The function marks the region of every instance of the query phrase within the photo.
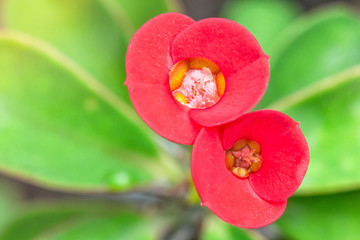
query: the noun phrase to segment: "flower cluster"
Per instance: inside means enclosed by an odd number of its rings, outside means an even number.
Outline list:
[[[182,144],[194,145],[191,162],[193,180],[203,204],[213,211],[218,217],[233,225],[246,228],[264,227],[279,218],[285,209],[287,200],[299,187],[306,172],[309,160],[309,149],[298,124],[285,114],[270,110],[263,110],[247,113],[262,97],[267,87],[269,76],[269,68],[268,57],[262,50],[256,39],[240,24],[226,19],[214,18],[205,19],[197,22],[187,16],[176,13],[167,13],[158,16],[145,23],[134,35],[129,45],[126,58],[127,77],[126,82],[131,100],[139,116],[156,132],[169,140]]]

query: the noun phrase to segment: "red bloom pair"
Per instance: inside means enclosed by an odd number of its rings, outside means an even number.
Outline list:
[[[298,124],[284,114],[275,111],[265,110],[245,114],[260,100],[267,86],[269,75],[268,57],[263,52],[255,38],[243,27],[237,23],[224,19],[212,18],[196,22],[185,15],[174,13],[166,13],[153,18],[138,30],[131,41],[128,49],[126,61],[127,78],[126,82],[133,105],[140,116],[155,132],[169,140],[183,144],[194,144],[191,167],[194,183],[203,204],[210,208],[214,213],[228,223],[241,227],[251,228],[264,226],[276,220],[284,212],[287,198],[291,196],[299,186],[305,174],[309,159],[308,147]]]

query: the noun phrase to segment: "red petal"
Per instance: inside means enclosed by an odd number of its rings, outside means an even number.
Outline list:
[[[182,59],[193,57],[203,57],[209,59],[219,66],[222,72],[228,76],[236,73],[250,63],[251,63],[263,56],[264,54],[259,44],[252,34],[245,28],[239,24],[231,20],[216,18],[208,18],[195,23],[180,33],[175,39],[172,45],[172,54],[174,62],[176,62]]]
[[[270,224],[280,217],[285,209],[286,205],[286,201],[279,203],[274,203],[266,201],[261,198],[254,192],[249,183],[248,179],[239,179],[233,175],[230,171],[226,169],[225,162],[225,152],[223,149],[219,135],[215,129],[208,129],[204,128],[200,132],[197,138],[193,149],[191,167],[194,184],[204,205],[214,212],[218,217],[231,224],[239,227],[248,228],[258,228]]]
[[[223,141],[225,149],[230,149],[233,143],[240,139],[256,140],[261,146],[262,165],[259,171],[250,175],[249,180],[252,187],[259,196],[269,201],[280,202],[285,200],[293,194],[300,185],[306,172],[309,161],[309,150],[305,139],[300,129],[299,124],[283,113],[271,110],[262,110],[250,113],[240,117],[237,121],[226,126],[223,133]]]
[[[257,41],[251,33],[238,23],[225,19],[211,18],[198,21],[180,33],[175,39],[172,46],[172,54],[174,62],[191,57],[201,57],[209,59],[219,66],[224,75],[226,83],[224,96],[216,105],[211,108],[202,110],[192,110],[190,116],[201,125],[206,126],[214,126],[230,122],[253,107],[260,99],[264,93],[268,82],[269,72],[268,58],[263,52]]]
[[[267,57],[263,57],[243,68],[243,69],[227,78],[225,88],[225,93],[218,103],[209,109],[199,110],[195,109],[190,112],[190,117],[202,126],[215,126],[233,121],[253,108],[263,95],[267,87],[269,75],[269,66]]]
[[[172,95],[169,86],[169,73],[170,69],[174,64],[170,56],[170,47],[173,40],[178,33],[193,23],[195,21],[184,15],[176,13],[167,13],[158,16],[145,23],[134,35],[129,45],[126,58],[126,69],[127,75],[126,84],[129,89],[129,94],[136,111],[145,122],[156,132],[160,135],[172,141],[183,144],[192,144],[199,130],[199,126],[190,120],[188,114],[176,101]]]
[[[200,130],[200,126],[194,123],[189,117],[187,112],[181,109],[181,108],[170,92],[148,85],[130,85],[128,88],[134,107],[143,120],[157,133],[168,140],[182,144],[192,145],[196,137]]]

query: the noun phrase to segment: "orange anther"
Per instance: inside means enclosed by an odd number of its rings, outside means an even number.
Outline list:
[[[184,104],[187,104],[188,102],[187,98],[181,93],[177,92],[179,93],[175,93],[174,96],[176,100]]]
[[[243,168],[239,167],[236,167],[232,169],[233,174],[234,174],[239,177],[242,178],[246,178],[248,177],[250,173],[248,169]]]
[[[217,73],[216,78],[216,83],[219,94],[221,97],[224,93],[225,89],[225,80],[224,76],[222,72],[218,72],[220,73]]]
[[[248,177],[250,173],[257,172],[260,168],[262,164],[261,149],[260,145],[255,141],[244,139],[240,139],[234,143],[230,150],[226,151],[225,156],[225,161],[227,169],[231,171],[234,175],[240,178],[244,178]]]
[[[251,162],[250,172],[257,172],[260,168],[262,163],[260,155],[259,157],[254,157],[254,158]]]
[[[232,151],[227,151],[225,157],[225,161],[227,169],[231,170],[229,169],[233,168],[235,161],[235,159],[231,152]]]
[[[211,61],[207,59],[203,58],[190,58],[189,61],[189,67],[192,69],[199,69],[199,70],[205,67],[206,68],[207,68],[214,74],[216,74],[221,71],[220,70],[218,66]]]
[[[254,155],[259,154],[261,152],[261,148],[259,144],[255,141],[248,141],[247,144],[250,148],[255,150],[254,153]]]
[[[172,67],[169,74],[169,80],[170,90],[173,91],[181,86],[181,84],[186,74],[189,69],[188,64],[186,60],[181,60]]]
[[[240,150],[246,145],[247,141],[246,139],[243,139],[236,141],[233,145],[231,149],[231,151],[238,151]]]
[[[220,71],[217,65],[211,61],[204,58],[189,58],[181,60],[170,69],[169,76],[169,81],[170,89],[175,99],[176,99],[182,104],[190,108],[203,109],[210,107],[217,103],[225,91],[225,81],[224,76]]]

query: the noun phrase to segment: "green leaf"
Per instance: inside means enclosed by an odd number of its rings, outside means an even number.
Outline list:
[[[157,226],[157,221],[147,219],[147,221],[132,213],[125,212],[117,215],[111,214],[103,216],[88,217],[80,219],[68,229],[62,231],[46,233],[37,238],[40,239],[49,239],[49,238],[58,240],[65,239],[63,240],[100,239],[143,239],[141,240],[150,239],[156,239],[156,237],[159,226]]]
[[[263,107],[279,99],[302,89],[326,77],[331,76],[355,65],[360,63],[360,21],[354,13],[342,5],[335,5],[330,8],[322,9],[302,18],[291,26],[287,30],[277,42],[277,48],[272,51],[273,54],[270,56],[271,76],[268,88],[263,98],[258,106]]]
[[[86,239],[154,239],[158,233],[160,224],[159,220],[148,215],[140,215],[140,213],[129,209],[125,210],[115,206],[107,206],[91,203],[75,203],[71,204],[67,203],[58,203],[56,204],[48,204],[44,206],[37,204],[31,204],[22,212],[10,222],[7,227],[0,236],[0,240],[20,239],[24,240],[31,239],[77,239],[75,240]]]
[[[239,23],[246,27],[256,38],[259,42],[265,53],[271,53],[272,49],[271,47],[278,36],[293,19],[297,16],[300,11],[299,7],[294,1],[282,0],[249,0],[237,1],[233,0],[231,1],[227,1],[224,7],[222,15],[226,18],[230,19]]]
[[[283,35],[284,39],[280,41],[278,50],[271,62],[271,77],[268,89],[260,105],[269,108],[285,112],[297,121],[301,122],[301,127],[308,142],[310,150],[310,163],[309,168],[299,192],[303,194],[317,194],[327,192],[344,191],[360,187],[360,174],[355,170],[359,167],[357,150],[360,146],[360,140],[358,136],[360,131],[359,105],[360,97],[359,92],[360,60],[360,22],[353,12],[338,4],[329,8],[318,10],[302,18],[288,30],[287,34]]]
[[[231,225],[225,222],[214,216],[210,216],[205,219],[203,226],[204,226],[202,230],[203,234],[202,239],[205,240],[215,240],[219,239],[236,240],[240,239],[243,240],[261,240],[265,238],[256,232],[251,230],[242,229]]]
[[[290,104],[284,108],[285,112],[297,120],[301,121],[301,128],[308,141],[311,155],[309,169],[301,186],[299,193],[306,194],[322,193],[327,192],[345,191],[351,189],[358,189],[360,185],[360,164],[358,151],[360,147],[360,65],[331,78],[328,78],[312,87],[308,88],[292,98],[284,99],[284,103]]]
[[[128,102],[130,102],[127,90],[123,83],[125,80],[125,56],[127,43],[124,35],[132,34],[133,30],[123,29],[119,27],[100,0],[79,0],[75,1],[69,0],[56,1],[40,0],[26,1],[28,0],[5,0],[3,4],[2,17],[6,28],[20,31],[41,39],[51,44],[77,63],[98,79],[110,89]],[[126,17],[123,22],[126,24]],[[130,33],[124,30],[132,31]]]
[[[109,6],[112,6],[112,10],[117,11],[117,14],[122,14],[129,18],[134,29],[140,28],[145,22],[158,15],[162,13],[178,11],[178,6],[176,6],[176,1],[172,0],[153,0],[149,1],[139,0],[101,0]],[[116,5],[117,2],[117,7]]]
[[[316,240],[320,239],[335,240],[341,239],[344,240],[349,240],[358,239],[360,235],[360,217],[360,208],[357,207],[357,204],[360,200],[360,192],[355,192],[351,193],[347,193],[334,195],[313,197],[289,198],[287,209],[284,214],[276,223],[291,239],[299,239]]]
[[[142,187],[156,181],[164,181],[168,177],[174,179],[178,176],[171,165],[172,159],[163,162],[164,157],[154,144],[149,136],[149,132],[130,108],[87,72],[49,45],[37,39],[21,34],[3,30],[0,34],[0,70],[1,74],[0,85],[0,170],[8,173],[48,187],[74,191],[94,191],[127,190],[132,187]]]
[[[48,209],[32,209],[32,205],[27,212],[20,214],[8,223],[7,227],[1,232],[0,237],[1,240],[20,239],[34,239],[35,236],[47,229],[57,224],[75,217],[82,212],[77,209]]]

